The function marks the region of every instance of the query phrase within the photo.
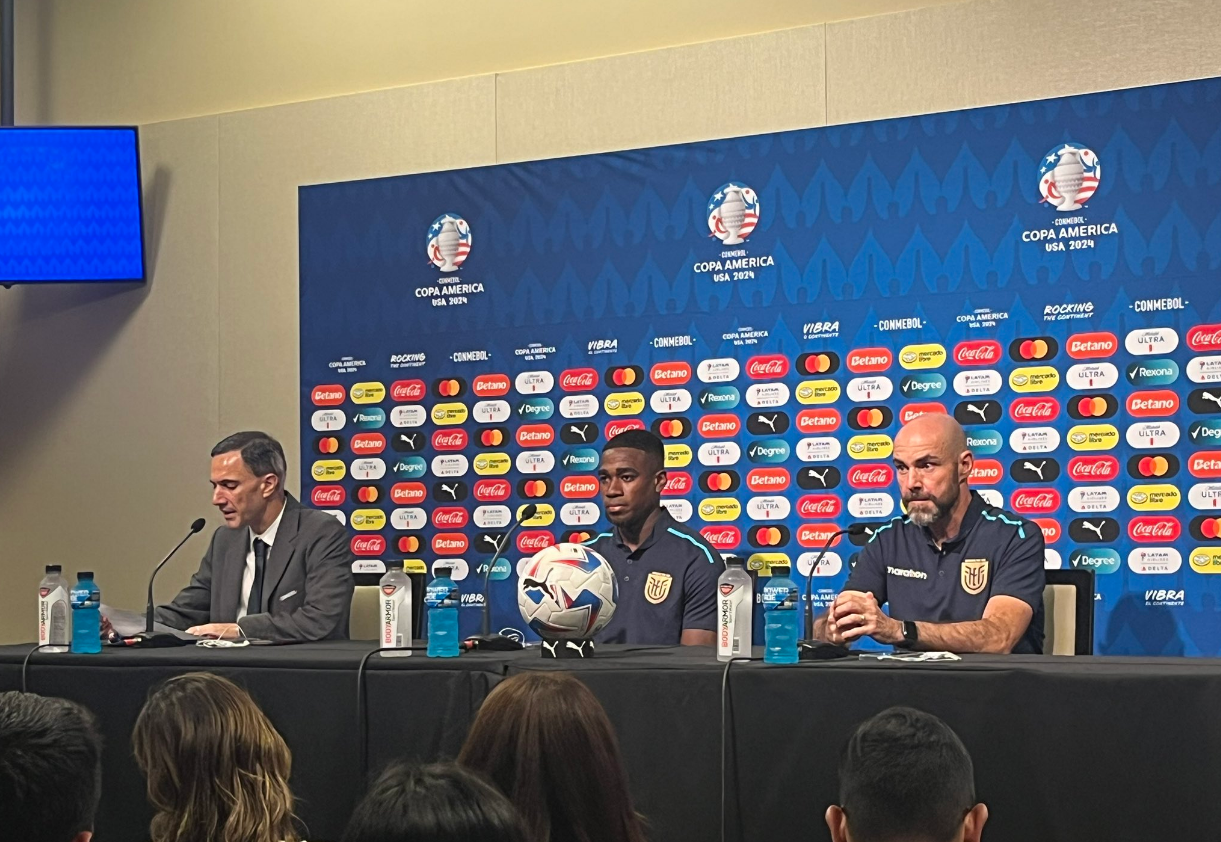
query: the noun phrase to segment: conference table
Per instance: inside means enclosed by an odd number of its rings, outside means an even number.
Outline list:
[[[172,675],[198,670],[215,671],[244,685],[261,705],[293,751],[292,784],[310,840],[337,840],[370,775],[395,758],[427,761],[455,757],[483,698],[504,678],[528,670],[570,669],[596,693],[617,729],[638,809],[648,817],[653,842],[826,840],[823,811],[837,799],[837,759],[856,724],[889,705],[906,704],[935,713],[956,729],[974,759],[979,798],[991,809],[985,837],[990,842],[1215,839],[1221,829],[1221,801],[1208,788],[1221,774],[1221,660],[1109,657],[967,656],[960,661],[915,663],[856,658],[782,666],[736,661],[727,671],[706,648],[604,646],[591,661],[543,661],[537,649],[508,653],[469,653],[454,659],[364,657],[374,648],[371,642],[337,641],[325,643],[221,649],[104,650],[100,655],[34,653],[22,671],[30,645],[0,646],[0,690],[20,689],[77,700],[96,712],[105,737],[103,795],[95,839],[104,842],[145,840],[151,814],[130,748],[130,730],[151,688]],[[358,710],[358,672],[360,676],[364,716]]]

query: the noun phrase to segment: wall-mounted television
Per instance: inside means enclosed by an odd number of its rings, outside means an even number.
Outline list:
[[[136,127],[0,127],[0,284],[29,283],[144,282],[145,272],[138,133]]]

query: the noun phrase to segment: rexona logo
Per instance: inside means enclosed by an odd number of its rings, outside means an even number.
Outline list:
[[[1114,416],[1118,410],[1119,403],[1115,397],[1109,394],[1100,394],[1098,395],[1088,395],[1072,398],[1068,403],[1068,411],[1071,418],[1078,420],[1105,419]]]
[[[737,527],[730,525],[721,526],[704,526],[699,533],[715,548],[719,550],[729,550],[737,548],[742,542],[741,532]]]
[[[946,408],[941,404],[937,402],[919,402],[904,405],[900,412],[900,423],[904,425],[922,415],[933,413],[938,414],[947,414]]]
[[[1180,400],[1178,394],[1169,390],[1136,391],[1126,399],[1126,409],[1129,415],[1136,417],[1163,417],[1172,415],[1178,412],[1180,408]]]
[[[668,496],[681,496],[690,492],[694,485],[693,479],[689,473],[681,471],[673,471],[667,473],[667,479],[660,494]]]
[[[933,369],[941,367],[947,360],[947,350],[940,344],[927,343],[908,345],[901,349],[898,356],[901,366],[905,369]]]
[[[701,409],[706,410],[731,409],[739,404],[741,398],[738,388],[731,386],[714,386],[703,388],[698,397],[698,402]]]
[[[1178,347],[1179,341],[1178,335],[1172,328],[1145,328],[1130,331],[1125,338],[1125,350],[1130,354],[1138,356],[1170,353]]]
[[[991,485],[999,483],[1003,476],[1003,467],[999,461],[991,459],[977,459],[968,478],[971,484]]]
[[[788,443],[780,439],[764,439],[751,442],[748,447],[747,452],[748,459],[752,462],[758,464],[778,464],[787,460],[791,452]]]
[[[737,472],[732,470],[724,471],[704,471],[699,478],[699,486],[702,491],[716,493],[731,492],[736,490],[740,484],[740,478]]]
[[[1070,564],[1073,569],[1086,569],[1093,570],[1096,575],[1112,574],[1119,569],[1121,561],[1118,551],[1108,548],[1081,548],[1073,551],[1070,556]]]
[[[907,374],[900,381],[900,391],[903,397],[910,399],[919,397],[928,398],[940,397],[945,393],[947,386],[945,377],[939,373],[931,372],[920,372],[912,374]]]
[[[797,418],[797,428],[800,433],[807,433],[829,432],[838,428],[841,422],[841,417],[839,411],[831,408],[821,408],[819,409],[807,409],[799,412]]]
[[[599,375],[592,367],[562,370],[559,380],[560,389],[565,392],[586,392],[591,391],[599,385]]]
[[[848,370],[856,374],[878,373],[883,372],[890,368],[893,363],[893,353],[889,348],[879,347],[871,347],[851,351],[847,356],[846,363]]]
[[[1195,326],[1189,329],[1186,336],[1187,345],[1193,351],[1198,352],[1221,351],[1221,324],[1206,324]]]
[[[970,340],[958,343],[955,347],[953,355],[955,363],[961,366],[989,366],[998,362],[1002,354],[1002,349],[1000,343],[994,340]]]
[[[1009,355],[1012,360],[1020,362],[1039,362],[1049,360],[1055,357],[1059,351],[1059,344],[1054,338],[1046,336],[1040,337],[1024,337],[1013,340],[1009,346]]]
[[[854,488],[863,489],[886,488],[894,482],[894,468],[886,463],[855,465],[847,471],[847,482]]]
[[[507,500],[511,493],[511,486],[508,481],[500,479],[481,479],[475,483],[473,491],[475,499],[481,502],[499,502]]]
[[[343,504],[346,500],[346,491],[344,487],[339,485],[320,485],[313,488],[311,494],[311,502],[315,507],[324,508],[333,508]]]
[[[609,441],[624,432],[634,430],[645,429],[645,425],[643,421],[637,418],[632,418],[625,420],[614,420],[610,421],[605,425],[604,432],[605,438]]]
[[[976,456],[985,455],[991,455],[997,453],[1002,449],[1004,442],[1003,436],[999,431],[991,429],[981,429],[979,430],[970,430],[966,432],[968,446]]]
[[[1221,451],[1202,451],[1191,454],[1188,461],[1188,469],[1192,476],[1199,478],[1221,478]]]
[[[321,406],[334,406],[342,404],[346,398],[346,391],[342,385],[334,384],[327,385],[315,386],[312,390],[311,395],[311,399],[314,405]]]
[[[1137,511],[1168,511],[1177,508],[1181,501],[1181,494],[1178,488],[1172,485],[1163,484],[1135,485],[1128,490],[1127,496],[1128,506]]]
[[[542,448],[550,446],[555,441],[555,432],[552,426],[545,424],[529,424],[519,427],[516,433],[516,440],[518,445],[524,448]]]
[[[1010,374],[1008,379],[1010,387],[1015,391],[1020,393],[1043,392],[1051,391],[1059,385],[1060,375],[1057,369],[1049,366],[1035,366],[1014,369]]]
[[[1010,418],[1019,423],[1046,423],[1056,418],[1060,411],[1060,403],[1053,397],[1022,397],[1011,402],[1009,408]]]
[[[1178,519],[1168,516],[1138,516],[1128,521],[1128,533],[1132,540],[1141,543],[1167,543],[1177,541],[1181,534],[1182,528]]]
[[[678,361],[676,362],[665,362],[654,364],[650,370],[649,377],[654,385],[661,387],[682,385],[690,381],[693,375],[693,370],[690,363]]]
[[[1160,453],[1156,454],[1136,454],[1128,459],[1128,472],[1131,477],[1138,479],[1147,479],[1168,478],[1176,476],[1180,469],[1180,463],[1178,457],[1172,453]]]
[[[1111,332],[1093,332],[1077,334],[1070,336],[1066,343],[1066,353],[1074,359],[1098,359],[1110,357],[1117,351],[1119,344],[1118,338]]]
[[[352,420],[357,429],[368,430],[379,429],[385,425],[387,418],[385,411],[378,407],[372,407],[367,409],[355,411],[352,416]]]
[[[738,416],[725,414],[703,416],[699,421],[697,428],[700,436],[706,438],[724,438],[736,436],[740,431],[742,425]]]
[[[1108,482],[1118,477],[1120,469],[1118,458],[1110,455],[1090,455],[1088,456],[1075,456],[1068,462],[1068,469],[1069,477],[1076,482]]]
[[[755,468],[748,473],[746,482],[749,490],[756,493],[773,493],[787,489],[790,483],[790,474],[785,468]]]
[[[1050,514],[1059,508],[1061,500],[1059,491],[1052,488],[1033,488],[1031,489],[1019,489],[1012,494],[1010,504],[1013,511],[1022,514]]]
[[[821,375],[835,373],[840,368],[840,359],[837,353],[829,351],[813,353],[804,353],[797,358],[796,366],[799,373],[811,375]]]
[[[691,422],[685,417],[656,419],[652,426],[653,432],[661,438],[667,440],[680,439],[685,438],[691,434],[692,428]],[[610,428],[611,424],[606,425]]]
[[[579,447],[566,450],[560,460],[562,466],[568,471],[577,472],[596,470],[600,462],[600,455],[596,449]]]
[[[1059,462],[1052,458],[1031,456],[1026,458],[1020,458],[1011,463],[1009,473],[1012,479],[1020,483],[1048,483],[1058,479],[1061,470]]]
[[[472,385],[472,393],[481,398],[493,398],[502,397],[509,392],[511,385],[508,375],[503,374],[483,374],[474,378]]]
[[[1180,374],[1178,363],[1171,359],[1160,358],[1129,363],[1125,368],[1125,376],[1130,383],[1137,386],[1160,385],[1169,385],[1177,381]]]
[[[431,440],[433,449],[440,451],[457,451],[465,449],[469,443],[469,435],[463,428],[453,430],[439,430],[434,432]]]
[[[428,391],[424,380],[412,379],[395,381],[391,386],[390,393],[392,401],[399,403],[413,403],[422,400]]]
[[[560,492],[563,497],[570,499],[591,499],[597,497],[600,491],[600,485],[598,479],[593,476],[571,476],[563,478],[560,482]]]

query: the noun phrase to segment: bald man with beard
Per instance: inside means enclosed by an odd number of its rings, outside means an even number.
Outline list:
[[[968,481],[974,461],[962,426],[945,414],[925,414],[906,424],[895,437],[893,458],[899,490],[907,514],[878,527],[860,553],[843,590],[825,614],[815,622],[816,638],[844,645],[865,636],[903,648],[964,653],[1043,653],[1044,540],[1039,526],[1008,511],[988,506],[980,495],[969,490]]]

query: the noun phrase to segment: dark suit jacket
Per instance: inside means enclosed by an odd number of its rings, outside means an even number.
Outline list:
[[[333,515],[301,506],[291,495],[287,495],[284,512],[265,567],[262,605],[248,607],[248,613],[238,623],[248,637],[284,641],[306,641],[348,638],[350,609],[353,592],[352,555],[346,530]],[[169,604],[156,608],[156,620],[179,630],[211,622],[236,622],[250,536],[248,528],[232,529],[222,526],[213,533],[211,544],[187,587]]]

